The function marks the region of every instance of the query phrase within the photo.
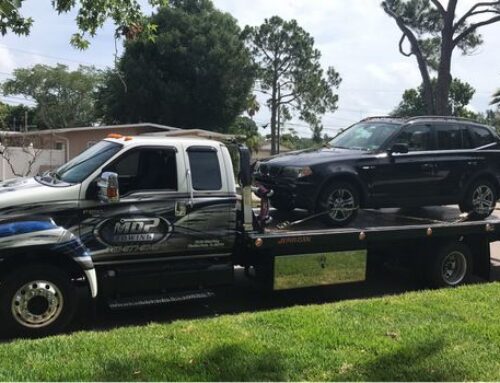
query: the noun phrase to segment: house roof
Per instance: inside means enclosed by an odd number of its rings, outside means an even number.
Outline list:
[[[58,134],[63,133],[83,131],[92,130],[115,130],[125,128],[131,128],[151,127],[166,131],[168,132],[173,131],[181,130],[183,129],[158,124],[152,123],[135,123],[133,124],[107,125],[101,126],[78,127],[74,128],[54,129],[42,130],[23,132],[0,131],[0,135],[20,135],[24,134],[31,135],[35,135]]]
[[[178,137],[186,136],[191,137],[199,137],[208,139],[223,140],[230,140],[242,137],[238,135],[228,134],[200,129],[177,129],[173,131],[159,132],[153,132],[141,134],[141,136],[145,136]]]

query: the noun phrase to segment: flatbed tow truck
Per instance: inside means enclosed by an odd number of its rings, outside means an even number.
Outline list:
[[[234,267],[244,267],[246,275],[264,290],[277,290],[363,281],[384,260],[395,260],[436,287],[451,287],[465,283],[472,274],[488,280],[490,273],[490,243],[500,239],[500,221],[493,216],[486,220],[471,221],[452,207],[426,208],[409,211],[395,209],[361,210],[355,221],[345,228],[329,228],[304,211],[295,211],[285,217],[267,209],[267,191],[253,189],[262,199],[260,212],[252,208],[252,180],[249,151],[239,144],[238,193],[229,149],[223,143],[211,140],[149,137],[124,137],[112,135],[57,170],[34,178],[9,181],[0,184],[0,306],[1,330],[11,335],[41,336],[61,330],[73,320],[83,293],[94,305],[101,304],[115,310],[211,297],[213,288],[234,284]]]

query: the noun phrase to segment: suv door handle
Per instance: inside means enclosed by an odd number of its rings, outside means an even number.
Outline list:
[[[478,162],[476,161],[468,161],[467,164],[469,166],[477,166],[478,164]]]
[[[430,163],[426,163],[421,165],[421,168],[425,170],[433,169],[435,166],[434,164]]]

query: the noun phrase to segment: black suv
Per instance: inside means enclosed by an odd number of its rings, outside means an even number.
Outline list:
[[[459,204],[461,210],[478,219],[486,218],[494,209],[500,190],[500,138],[492,129],[469,120],[445,117],[419,117],[407,119],[397,119],[389,117],[372,117],[364,120],[341,132],[323,148],[293,153],[258,162],[255,168],[255,181],[275,191],[271,201],[272,206],[281,211],[290,211],[296,208],[306,209],[312,212],[329,212],[321,215],[330,226],[342,226],[354,219],[358,208],[406,207]]]

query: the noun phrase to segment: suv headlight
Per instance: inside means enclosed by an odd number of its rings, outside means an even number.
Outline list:
[[[282,172],[282,175],[288,177],[301,178],[306,177],[312,175],[312,169],[308,166],[304,166],[306,167],[285,167]]]

